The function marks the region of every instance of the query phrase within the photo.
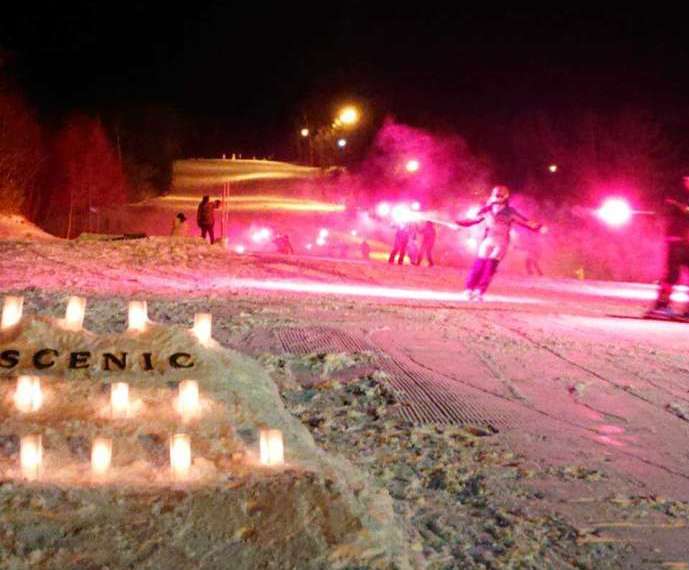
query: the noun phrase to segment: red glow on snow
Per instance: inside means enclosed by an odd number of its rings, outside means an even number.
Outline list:
[[[628,202],[621,198],[610,198],[605,200],[601,207],[597,211],[597,216],[607,224],[615,227],[627,224],[631,219],[633,211]]]
[[[239,278],[218,278],[213,280],[214,285],[238,289],[246,289],[327,295],[382,298],[408,300],[459,303],[468,303],[462,292],[440,291],[428,289],[414,289],[346,284],[299,281]],[[494,295],[486,295],[486,301],[528,304],[542,304],[546,301],[529,297],[525,297]]]

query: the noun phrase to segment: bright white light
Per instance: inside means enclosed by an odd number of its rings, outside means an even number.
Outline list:
[[[316,245],[320,246],[324,246],[326,243],[326,242],[325,238],[319,237],[318,237],[316,241]]]
[[[467,248],[470,252],[474,253],[477,251],[478,247],[478,240],[475,238],[468,238],[465,240],[465,244]]]
[[[26,413],[35,412],[42,406],[43,400],[40,378],[33,376],[23,375],[18,377],[16,389],[14,396],[15,405],[20,412]]]
[[[358,234],[357,230],[353,229],[354,230],[351,230],[350,234],[354,237],[356,237]]]
[[[241,255],[245,253],[246,249],[244,245],[238,244],[240,245],[235,246],[234,250],[237,254]]]
[[[4,299],[2,314],[0,325],[1,330],[7,329],[17,324],[21,321],[23,308],[23,297],[19,296],[6,296]]]
[[[138,331],[140,332],[145,330],[148,321],[147,312],[147,301],[129,301],[129,307],[128,330],[133,331]]]
[[[92,473],[97,476],[102,476],[106,474],[110,468],[112,455],[112,440],[108,438],[98,437],[94,441],[92,446],[91,463]]]
[[[558,166],[555,164],[550,164],[548,167],[549,172],[554,173],[556,173],[558,170]]]
[[[126,418],[129,414],[130,405],[129,400],[129,387],[128,383],[122,382],[116,382],[111,385],[111,413],[114,418]]]
[[[397,224],[405,224],[418,219],[418,215],[414,212],[405,204],[398,204],[393,207],[391,214],[393,221]]]
[[[627,224],[631,219],[633,211],[628,202],[621,198],[610,198],[605,200],[601,207],[597,211],[598,217],[608,225],[617,227]]]
[[[177,401],[177,409],[183,420],[187,421],[198,415],[200,408],[198,382],[191,380],[185,380],[180,383],[178,389],[179,393]]]
[[[196,313],[194,319],[193,331],[200,343],[204,344],[208,343],[212,336],[212,314],[208,313]]]
[[[347,140],[343,138],[342,138],[337,141],[338,148],[345,148],[347,144]]]
[[[270,466],[275,465],[280,465],[284,463],[284,448],[282,432],[276,429],[260,429],[260,460],[262,464]]]
[[[386,217],[390,214],[391,210],[391,208],[390,204],[386,202],[383,202],[377,205],[376,211],[377,215],[381,217]]]
[[[86,299],[78,296],[73,296],[69,298],[66,310],[65,321],[65,329],[73,331],[78,331],[82,329],[85,313]]]
[[[411,210],[415,211],[419,211],[421,207],[420,203],[417,201],[415,201],[411,203]]]
[[[309,244],[305,244],[307,245],[305,246],[307,250],[311,250],[313,246],[311,243],[307,243]]]
[[[184,480],[188,476],[191,465],[191,453],[190,436],[186,434],[174,434],[171,440],[170,447],[170,462],[173,478],[177,480]]]
[[[309,129],[307,128],[302,128],[300,132],[301,136],[304,137],[308,137],[309,135]]]
[[[356,123],[359,118],[359,112],[355,107],[349,106],[344,108],[343,108],[339,114],[338,119],[341,123],[348,126]]]
[[[267,228],[262,228],[252,233],[251,238],[254,243],[258,243],[265,242],[269,240],[271,236],[271,231]]]
[[[21,438],[20,443],[20,464],[22,473],[25,478],[29,480],[35,480],[39,478],[41,469],[43,452],[41,435],[28,435]]]
[[[480,206],[472,206],[467,210],[465,215],[467,219],[474,219],[478,217],[480,210]]]
[[[418,160],[413,159],[408,161],[407,162],[405,166],[405,167],[408,172],[411,173],[417,172],[419,170],[420,164]]]
[[[329,230],[325,228],[322,228],[319,233],[319,237],[326,239],[329,235]]]

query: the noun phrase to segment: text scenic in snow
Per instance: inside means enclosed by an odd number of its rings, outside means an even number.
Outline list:
[[[81,351],[61,352],[52,348],[41,348],[28,353],[15,349],[9,349],[0,349],[0,369],[11,370],[18,368],[33,368],[39,370],[47,370],[55,367],[75,370],[99,367],[103,371],[122,371],[135,368],[145,371],[151,371],[156,369],[161,365],[166,365],[174,369],[189,369],[195,366],[194,357],[188,352],[177,352],[163,356],[150,352],[129,353],[125,352],[111,352],[93,353],[89,351]]]

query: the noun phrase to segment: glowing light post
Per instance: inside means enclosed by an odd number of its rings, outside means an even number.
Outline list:
[[[5,330],[14,326],[20,322],[22,317],[24,299],[20,296],[5,296],[0,324],[0,330]]]
[[[261,428],[259,441],[260,447],[260,461],[262,465],[273,466],[284,464],[284,446],[282,432],[276,429]]]
[[[91,470],[93,475],[98,478],[101,478],[107,475],[110,469],[112,457],[112,440],[108,438],[98,437],[93,442],[91,454]]]
[[[187,479],[190,471],[192,459],[191,451],[190,436],[186,434],[179,433],[172,436],[170,443],[170,461],[171,473],[174,480],[181,481]]]
[[[627,201],[621,198],[607,198],[596,212],[597,216],[604,222],[609,225],[615,227],[619,227],[625,225],[630,221],[633,214],[633,210]]]
[[[40,378],[33,376],[24,375],[18,377],[16,390],[14,396],[15,404],[18,410],[23,413],[29,413],[37,411],[42,406],[43,400],[43,396],[41,387]]]
[[[43,458],[42,435],[33,434],[22,437],[20,443],[20,465],[22,474],[26,479],[31,481],[36,480],[40,477],[42,468]]]
[[[196,313],[194,319],[193,331],[201,344],[206,344],[212,339],[212,314],[208,313]]]
[[[67,306],[64,323],[64,328],[73,331],[80,331],[82,328],[85,314],[86,300],[85,298],[76,296],[70,296]]]
[[[142,332],[145,331],[148,322],[147,309],[147,301],[129,301],[128,324],[128,331]]]
[[[123,382],[112,383],[111,390],[111,414],[113,418],[125,418],[129,416],[130,409],[129,392],[129,384]]]
[[[344,138],[340,138],[339,140],[338,138],[337,144],[340,149],[344,150],[347,145],[347,140]]]
[[[177,409],[185,422],[197,416],[200,412],[199,393],[198,382],[191,380],[185,380],[180,382],[178,390]]]

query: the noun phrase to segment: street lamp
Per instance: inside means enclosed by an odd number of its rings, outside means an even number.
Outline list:
[[[347,144],[347,140],[343,138],[340,138],[337,142],[338,147],[342,149],[344,149],[345,148]]]
[[[336,122],[339,121],[339,123],[345,126],[352,126],[358,122],[359,118],[359,112],[356,107],[351,106],[347,106],[340,110]]]
[[[309,136],[310,132],[308,128],[302,128],[300,132],[301,136],[305,138]]]

